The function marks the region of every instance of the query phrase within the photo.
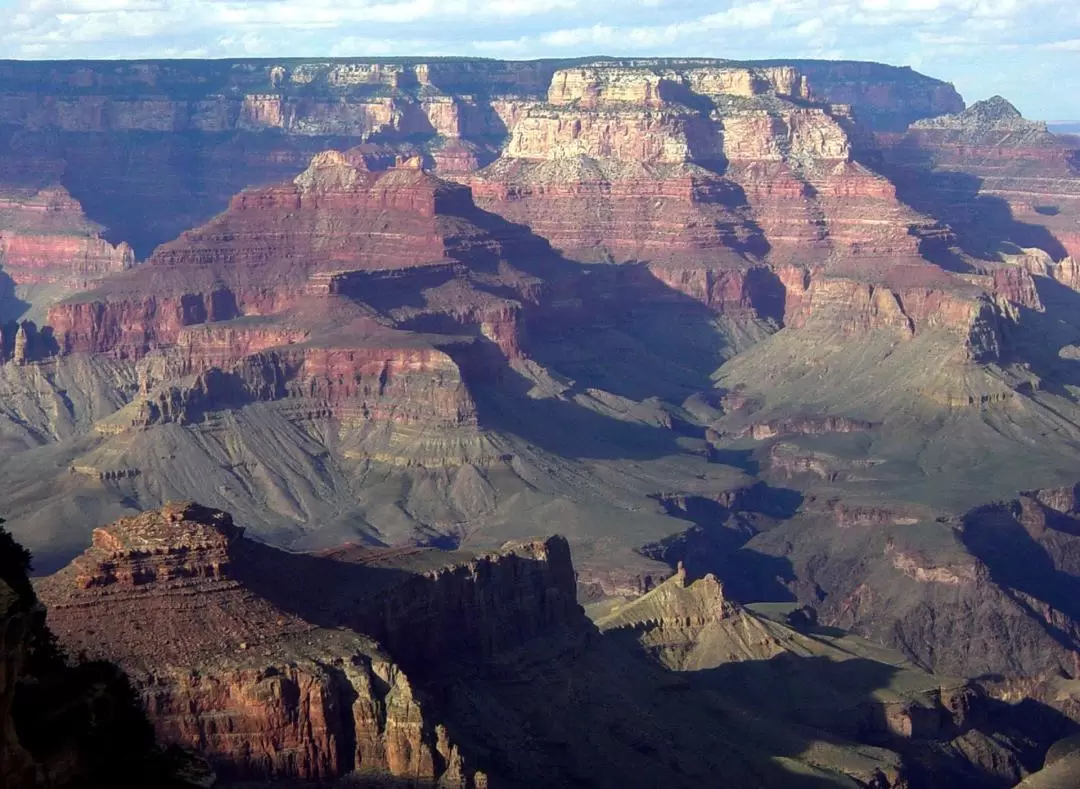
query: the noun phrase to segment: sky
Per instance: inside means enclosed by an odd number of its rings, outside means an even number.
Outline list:
[[[968,103],[997,94],[1006,96],[1030,119],[1080,120],[1080,0],[0,0],[0,58],[40,59],[87,58],[457,55],[514,59],[592,55],[693,56],[742,59],[795,57],[872,60],[906,66],[955,84]]]

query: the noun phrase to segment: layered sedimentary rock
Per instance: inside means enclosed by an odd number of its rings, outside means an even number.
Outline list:
[[[352,296],[387,312],[399,307],[398,319],[420,327],[432,311],[495,341],[509,355],[515,355],[517,302],[467,286],[471,275],[499,278],[506,259],[533,261],[550,255],[544,242],[475,209],[467,189],[426,174],[415,161],[380,172],[369,172],[363,156],[328,152],[314,158],[310,167],[289,185],[241,193],[222,216],[158,250],[145,266],[109,280],[102,288],[52,308],[49,321],[64,352],[108,352],[137,359],[153,348],[176,345],[187,326],[282,313],[298,306],[307,297]],[[502,281],[527,289],[529,278],[513,272]],[[427,293],[427,306],[404,307],[416,291]],[[311,318],[325,324],[326,316],[313,309]]]
[[[374,422],[386,425],[443,425],[450,428],[476,424],[476,407],[464,384],[459,366],[444,350],[422,346],[387,332],[372,338],[368,344],[350,343],[347,347],[268,351],[208,367],[205,358],[198,358],[192,369],[198,371],[182,384],[167,379],[149,390],[138,403],[138,411],[130,416],[129,427],[142,427],[170,423],[181,425],[200,422],[211,412],[257,402],[293,399],[302,413],[315,408],[347,425]],[[122,421],[113,422],[118,429],[124,426]]]
[[[832,103],[849,105],[855,108],[859,119],[876,128],[886,131],[903,131],[910,123],[924,118],[959,112],[964,109],[964,102],[952,84],[924,76],[907,67],[899,68],[877,63],[846,61],[793,60],[776,62],[788,64],[807,77],[815,95]]]
[[[866,641],[846,635],[830,638],[818,628],[813,608],[793,609],[782,619],[764,617],[726,599],[723,584],[711,574],[692,582],[681,564],[676,574],[651,592],[596,620],[607,636],[635,641],[658,661],[686,677],[701,690],[722,688],[760,711],[775,710],[789,721],[823,728],[840,736],[887,746],[902,756],[902,768],[893,775],[884,770],[875,778],[879,785],[937,786],[942,782],[973,785],[993,774],[1003,785],[1019,780],[1054,739],[1070,729],[1067,725],[1032,726],[1031,731],[1042,743],[1033,750],[1000,727],[993,704],[973,684],[927,673],[902,660],[892,660],[893,680],[866,697],[858,689],[874,675],[873,662],[863,656],[885,657]],[[834,684],[830,676],[845,678]]]
[[[415,119],[437,127],[440,113],[427,109],[447,103],[446,97],[459,96],[458,112],[474,97],[544,97],[557,69],[578,67],[558,60],[519,62],[463,60],[372,62],[314,59],[277,64],[266,61],[76,63],[52,64],[7,63],[0,77],[3,101],[0,107],[4,123],[29,128],[54,128],[71,132],[146,131],[225,131],[237,128],[282,128],[293,134],[371,134],[383,123],[410,123],[410,108]],[[751,96],[766,85],[793,97],[808,97],[805,74],[810,73],[813,87],[830,101],[893,109],[902,101],[908,114],[936,115],[961,108],[958,96],[942,83],[907,70],[875,64],[836,64],[808,61],[751,65],[706,59],[644,59],[633,61],[599,61],[595,63],[689,71],[693,87]],[[35,92],[26,89],[29,83],[46,89]]]
[[[213,785],[215,776],[201,763],[180,752],[164,754],[155,746],[152,732],[133,698],[125,677],[112,664],[77,660],[66,663],[45,623],[45,611],[36,598],[29,579],[29,555],[0,528],[0,658],[0,780],[7,789],[55,788],[114,784],[162,786],[171,789],[191,789]]]
[[[69,567],[41,584],[41,593],[50,606],[50,622],[66,647],[113,658],[129,673],[161,740],[201,750],[227,777],[329,779],[352,773],[458,786],[483,785],[483,776],[465,770],[460,753],[434,717],[430,701],[412,685],[399,663],[420,674],[454,659],[483,660],[565,626],[580,615],[574,599],[574,578],[566,542],[558,539],[505,547],[504,552],[441,568],[436,554],[405,555],[402,569],[369,556],[364,563],[314,557],[293,557],[245,540],[227,514],[181,503],[122,521],[94,533],[93,546]],[[118,628],[104,640],[101,629],[132,620],[139,626]]]
[[[1080,252],[1080,190],[1075,145],[1069,138],[1052,135],[1044,123],[1028,121],[1004,98],[996,97],[975,104],[963,112],[918,121],[902,136],[879,135],[887,171],[898,183],[906,201],[951,223],[968,249],[990,255],[1008,250],[1008,244],[1042,249],[1056,260]]]
[[[0,157],[7,180],[32,190],[61,183],[82,201],[92,219],[108,227],[110,242],[126,241],[145,259],[154,247],[211,218],[242,188],[278,181],[301,171],[313,154],[331,147],[346,148],[372,137],[421,150],[444,173],[465,173],[492,162],[516,118],[546,100],[556,70],[580,68],[580,61],[509,62],[456,60],[379,62],[317,59],[277,63],[262,61],[5,64],[0,81],[0,122],[9,130],[0,135]],[[803,72],[781,63],[762,68],[701,59],[632,61],[627,64],[644,70],[680,70],[694,76],[693,89],[751,94],[772,83],[784,95],[807,96]],[[963,108],[934,100],[941,83],[906,70],[879,66],[861,78],[865,89],[856,98],[873,107],[899,93],[921,108],[918,118]],[[819,96],[835,102],[847,99],[832,94],[839,83],[818,64]]]
[[[88,221],[81,206],[63,188],[45,189],[24,198],[12,197],[0,202],[0,264],[18,285],[60,284],[72,289],[86,288],[87,284],[107,274],[125,270],[135,264],[131,247],[123,243],[114,247],[99,236],[102,228]]]
[[[35,193],[31,190],[10,189],[0,181],[0,212],[0,279],[9,283],[9,294],[0,293],[0,316],[6,320],[20,317],[27,308],[36,308],[33,313],[35,320],[44,314],[45,305],[66,295],[93,287],[104,276],[131,268],[135,261],[133,251],[127,243],[112,244],[101,237],[102,227],[88,220],[81,205],[61,187],[49,187]]]
[[[949,233],[899,200],[893,184],[853,159],[848,109],[810,102],[812,87],[795,69],[667,69],[634,63],[568,69],[554,74],[548,104],[524,111],[509,126],[510,138],[500,158],[470,180],[479,203],[517,222],[527,223],[570,257],[592,262],[644,262],[659,281],[721,312],[745,311],[788,324],[802,325],[811,311],[829,311],[828,303],[850,302],[849,314],[831,316],[854,331],[872,327],[909,328],[925,320],[951,322],[964,334],[984,308],[974,287],[926,262],[923,245],[949,246]]]
[[[918,664],[940,672],[1035,677],[1061,672],[1074,677],[1080,652],[1076,608],[1070,596],[1078,556],[1075,533],[1077,492],[1071,488],[1029,491],[1013,501],[979,507],[956,519],[940,518],[935,541],[911,533],[912,526],[929,519],[917,510],[887,512],[877,503],[878,513],[839,502],[827,502],[821,516],[809,512],[803,517],[800,542],[779,548],[789,530],[785,528],[747,543],[753,550],[784,553],[794,564],[799,580],[793,587],[802,599],[816,606],[824,622],[849,629],[902,650]],[[837,528],[861,530],[861,535],[831,540],[838,564],[813,570],[825,542],[807,535],[831,533]],[[852,550],[861,556],[862,568],[855,572],[837,569],[853,558]],[[1008,638],[997,637],[998,628],[1007,628]]]
[[[964,785],[976,775],[1017,781],[1060,733],[1039,728],[994,728],[977,694],[964,683],[931,676],[859,639],[816,630],[812,611],[795,612],[786,626],[730,602],[713,576],[690,583],[683,569],[657,589],[598,620],[599,634],[574,602],[574,571],[563,539],[514,541],[496,553],[468,556],[413,549],[389,550],[349,546],[315,555],[285,553],[246,539],[227,514],[192,504],[174,504],[95,531],[92,547],[63,571],[38,583],[62,645],[112,656],[127,669],[143,706],[163,742],[189,744],[208,757],[224,780],[349,780],[449,787],[551,786],[584,779],[605,788],[639,781],[691,788],[723,766],[726,776],[778,788],[811,775],[821,786],[929,787],[946,775]],[[668,741],[677,769],[644,745]]]

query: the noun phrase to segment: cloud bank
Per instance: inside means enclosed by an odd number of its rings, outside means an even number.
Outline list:
[[[590,55],[672,55],[740,58],[795,57],[867,59],[907,66],[955,83],[970,102],[1000,92],[1033,118],[1080,119],[1080,4],[1072,0],[588,0],[217,0],[0,0],[6,23],[0,27],[0,58],[86,58],[455,55],[520,58]]]

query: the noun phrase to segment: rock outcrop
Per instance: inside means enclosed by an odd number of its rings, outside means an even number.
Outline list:
[[[393,565],[394,555],[371,554],[361,562],[289,555],[249,542],[227,514],[190,504],[175,504],[94,531],[93,546],[66,569],[42,582],[39,592],[50,607],[50,623],[67,649],[115,660],[130,676],[161,741],[198,749],[228,778],[330,780],[349,774],[392,777],[449,786],[483,786],[484,776],[464,768],[462,755],[434,714],[434,705],[409,678],[456,660],[483,661],[577,622],[581,612],[574,601],[574,575],[566,542],[558,538],[506,546],[502,552],[443,567],[437,552],[405,553],[401,570]]]
[[[807,77],[815,96],[835,104],[849,105],[854,108],[857,118],[873,128],[883,131],[903,131],[911,123],[922,119],[963,111],[965,107],[963,100],[952,84],[920,74],[907,67],[898,68],[880,63],[845,61],[794,60],[781,62],[788,64]]]
[[[574,571],[565,539],[514,541],[495,553],[469,556],[416,549],[387,550],[349,546],[318,554],[286,553],[252,541],[222,512],[183,502],[121,520],[94,532],[92,547],[68,567],[38,585],[63,646],[114,657],[127,672],[161,741],[187,745],[207,756],[224,780],[348,780],[448,787],[564,785],[576,776],[602,787],[626,786],[637,778],[690,789],[723,764],[728,774],[776,789],[810,773],[823,786],[929,787],[943,776],[963,782],[978,774],[1018,780],[1060,731],[992,728],[978,694],[967,684],[930,675],[856,638],[817,630],[811,610],[782,624],[730,602],[713,576],[691,583],[684,569],[652,591],[589,624],[574,600]],[[642,746],[669,741],[678,769]],[[646,728],[628,742],[618,722],[627,720]],[[569,735],[563,748],[550,749],[556,730]],[[813,761],[803,761],[800,748],[812,749]]]
[[[0,748],[0,781],[6,789],[20,789],[112,785],[151,785],[174,789],[191,789],[213,785],[214,777],[204,765],[179,752],[162,753],[156,746],[150,728],[132,696],[127,680],[114,666],[102,662],[92,663],[81,660],[66,664],[45,624],[45,611],[36,598],[29,579],[29,555],[0,528]]]
[[[506,261],[535,261],[551,255],[542,241],[475,208],[467,189],[425,173],[412,161],[382,172],[370,172],[362,158],[331,152],[319,155],[291,185],[241,193],[222,216],[158,250],[144,266],[108,281],[103,287],[52,307],[49,321],[64,352],[105,352],[136,360],[154,348],[177,344],[186,326],[279,314],[298,306],[305,297],[333,296],[360,297],[385,313],[399,307],[398,320],[422,327],[431,312],[494,340],[508,356],[514,356],[519,342],[515,325],[518,302],[469,287],[469,276],[498,277],[529,299],[529,277],[519,272],[500,273]],[[414,292],[428,292],[428,309],[405,308],[404,304]],[[326,323],[325,316],[313,315],[317,322]]]
[[[902,660],[891,661],[894,673],[887,687],[879,687],[867,698],[859,689],[873,672],[872,662],[861,656],[872,654],[875,647],[852,636],[829,637],[818,628],[814,608],[796,609],[783,620],[759,615],[725,598],[723,585],[712,574],[691,582],[681,563],[676,574],[651,592],[598,619],[597,624],[610,637],[633,639],[662,664],[687,677],[701,691],[724,689],[760,711],[772,709],[790,721],[821,728],[847,738],[888,746],[902,756],[902,769],[876,778],[885,785],[935,786],[945,779],[962,783],[993,774],[1005,785],[1024,777],[1030,765],[1068,726],[1032,727],[1042,744],[1030,752],[1020,739],[1010,742],[1011,732],[1000,728],[993,703],[973,684],[927,673]],[[834,673],[845,680],[836,684],[826,678]]]
[[[109,228],[109,239],[129,242],[142,260],[158,245],[211,218],[241,189],[293,177],[314,154],[331,147],[347,148],[370,139],[419,150],[443,173],[467,173],[496,159],[508,129],[521,114],[546,102],[555,72],[575,73],[590,65],[578,61],[407,60],[393,63],[327,59],[290,61],[144,62],[5,64],[0,79],[0,124],[13,131],[0,139],[0,159],[8,179],[34,191],[61,182],[83,203],[94,220]],[[941,102],[942,83],[901,68],[848,66],[857,76],[832,75],[829,64],[804,64],[815,70],[809,90],[835,103],[853,100],[873,108],[902,99],[917,109],[906,110],[909,119],[962,109],[962,104]],[[785,95],[807,96],[802,64],[771,64],[761,67],[703,59],[616,61],[600,59],[594,65],[623,64],[634,68],[698,73],[692,88],[749,95],[771,86]],[[853,78],[860,87],[853,95],[842,93]]]
[[[87,219],[81,205],[61,187],[43,190],[27,197],[9,197],[0,201],[0,264],[19,285],[62,285],[72,289],[84,289],[92,282],[107,274],[125,270],[135,264],[131,247],[124,243],[114,246],[99,236],[102,230]]]
[[[963,112],[918,121],[902,136],[879,135],[877,143],[883,149],[886,172],[897,182],[905,201],[950,223],[957,232],[965,249],[986,257],[1014,250],[1016,246],[1042,249],[1055,260],[1080,254],[1078,223],[1080,215],[1080,188],[1077,173],[1075,143],[1050,133],[1044,123],[1028,121],[1006,100],[998,96],[976,103]]]

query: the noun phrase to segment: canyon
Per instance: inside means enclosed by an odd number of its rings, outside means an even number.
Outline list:
[[[746,707],[767,709],[760,736],[779,743],[773,719],[803,715],[768,697],[737,698],[705,676],[776,682],[775,665],[797,665],[797,686],[828,683],[842,650],[904,662],[904,674],[866,669],[880,687],[920,687],[918,700],[833,699],[798,724],[846,741],[813,769],[853,758],[848,778],[863,786],[930,786],[928,775],[955,775],[956,785],[1011,787],[1039,768],[1050,744],[1080,718],[1071,687],[1080,654],[1080,611],[1072,603],[1077,464],[1080,461],[1080,149],[998,96],[968,105],[947,82],[878,63],[587,58],[528,62],[398,59],[0,64],[0,510],[34,555],[50,625],[70,653],[116,662],[162,741],[199,751],[226,781],[371,776],[440,786],[552,785],[604,775],[605,786],[645,775],[667,784],[710,774],[728,753],[703,733],[686,747],[687,774],[675,779],[646,756],[650,743],[678,740],[668,727],[677,716],[654,696],[674,674],[739,719]],[[555,709],[576,709],[558,682],[595,684],[588,721],[605,728],[661,703],[664,713],[652,734],[593,745],[557,735]],[[842,631],[832,643],[821,632],[806,641],[781,606]],[[110,621],[139,621],[141,629],[101,636]],[[737,760],[753,776],[763,769],[742,743]],[[535,687],[515,689],[515,677],[551,674]],[[488,732],[509,720],[508,733],[486,749]],[[1038,703],[1037,726],[1013,707]],[[635,671],[647,677],[639,693],[625,690]],[[799,762],[807,745],[776,745]]]
[[[1076,725],[1048,710],[1017,724],[1003,724],[998,700],[970,682],[930,674],[856,637],[826,633],[794,616],[757,612],[728,600],[715,575],[692,580],[684,568],[644,596],[589,620],[575,601],[575,574],[568,543],[561,537],[507,543],[495,553],[348,546],[318,553],[288,553],[248,539],[228,514],[189,502],[175,502],[94,530],[92,546],[68,566],[34,584],[59,644],[90,659],[116,661],[160,743],[206,760],[220,781],[348,780],[374,786],[544,786],[586,779],[602,787],[661,781],[692,787],[718,770],[760,786],[930,787],[947,775],[959,786],[1014,783],[1041,765],[1044,750]],[[819,692],[833,672],[850,677],[845,693]],[[656,760],[649,744],[662,741],[678,761]],[[804,700],[793,708],[791,691],[777,692],[777,681],[789,683]],[[618,722],[635,720],[632,732]]]

